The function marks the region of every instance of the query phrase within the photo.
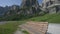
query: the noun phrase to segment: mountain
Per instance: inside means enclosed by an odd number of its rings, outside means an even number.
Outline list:
[[[17,12],[19,8],[19,6],[17,5],[11,5],[13,6],[9,6],[1,7],[0,5],[0,16],[2,16],[2,17],[10,14],[13,15],[11,14],[17,13]]]
[[[4,7],[1,7],[0,11],[2,11],[0,13],[3,14],[4,17],[2,17],[6,20],[16,20],[17,18],[17,20],[21,19],[28,18],[35,16],[37,16],[45,13],[40,9],[41,7],[38,2],[37,0],[22,0],[21,6],[17,5],[8,6]]]
[[[19,10],[19,6],[17,5],[11,5],[13,6],[9,6],[9,8],[8,12],[4,13],[7,15],[10,15],[17,14],[18,10]]]
[[[4,15],[9,16],[14,14],[18,14],[23,15],[21,14],[26,15],[33,15],[37,14],[38,15],[41,11],[40,6],[37,0],[23,0],[21,6],[15,5],[3,7],[0,7],[0,14],[4,14],[2,15],[6,16]]]
[[[21,12],[23,12],[26,11],[24,12],[31,15],[38,14],[41,12],[40,6],[37,0],[23,0],[21,5],[21,9],[25,10]]]
[[[39,5],[39,4],[37,0],[23,0],[21,6],[24,7],[33,7],[31,6],[38,7]]]
[[[5,12],[9,11],[8,10],[8,7],[1,7],[0,5],[0,16],[3,16]]]
[[[4,9],[4,8],[0,6],[0,15],[3,13]]]

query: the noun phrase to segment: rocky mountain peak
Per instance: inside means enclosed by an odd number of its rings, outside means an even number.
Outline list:
[[[21,8],[25,10],[24,11],[28,14],[37,14],[35,13],[39,14],[40,10],[41,12],[39,5],[38,0],[22,0]],[[22,10],[22,12],[23,12],[23,11]]]
[[[22,0],[22,2],[21,6],[24,7],[32,7],[33,6],[38,7],[39,5],[38,1],[36,0]]]

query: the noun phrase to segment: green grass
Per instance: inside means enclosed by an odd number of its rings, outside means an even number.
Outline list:
[[[19,25],[25,23],[25,21],[8,21],[8,23],[4,25],[0,25],[0,34],[12,34],[17,30],[18,26]]]
[[[35,17],[28,20],[35,21],[45,22],[54,23],[60,23],[60,14],[47,14],[43,16]]]
[[[30,33],[25,30],[21,31],[25,34],[29,34]]]

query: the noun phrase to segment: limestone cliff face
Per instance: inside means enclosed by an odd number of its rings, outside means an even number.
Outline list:
[[[10,9],[8,11],[4,13],[4,18],[3,16],[4,20],[14,20],[17,19],[15,20],[19,19],[26,18],[39,15],[43,13],[44,12],[41,12],[40,6],[37,0],[22,0],[22,2],[21,6],[15,5],[9,6],[8,8]],[[12,19],[10,19],[10,18],[11,18]]]
[[[31,15],[32,16],[38,14],[36,15],[40,14],[41,11],[40,8],[39,4],[37,0],[22,0],[22,3],[20,7],[15,5],[12,5],[9,10],[9,11],[5,13],[7,16],[16,15],[14,14],[21,15],[25,15],[23,16],[27,15]]]
[[[37,0],[22,0],[22,7],[33,7],[31,6],[38,7],[39,5],[39,4]]]
[[[21,8],[25,10],[27,13],[28,14],[36,14],[37,13],[38,14],[40,10],[38,1],[36,0],[22,0]]]

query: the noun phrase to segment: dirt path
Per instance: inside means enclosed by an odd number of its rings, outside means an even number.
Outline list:
[[[27,22],[26,24],[20,25],[21,29],[23,29],[27,31],[31,34],[45,34],[47,31],[48,26],[48,22]]]

